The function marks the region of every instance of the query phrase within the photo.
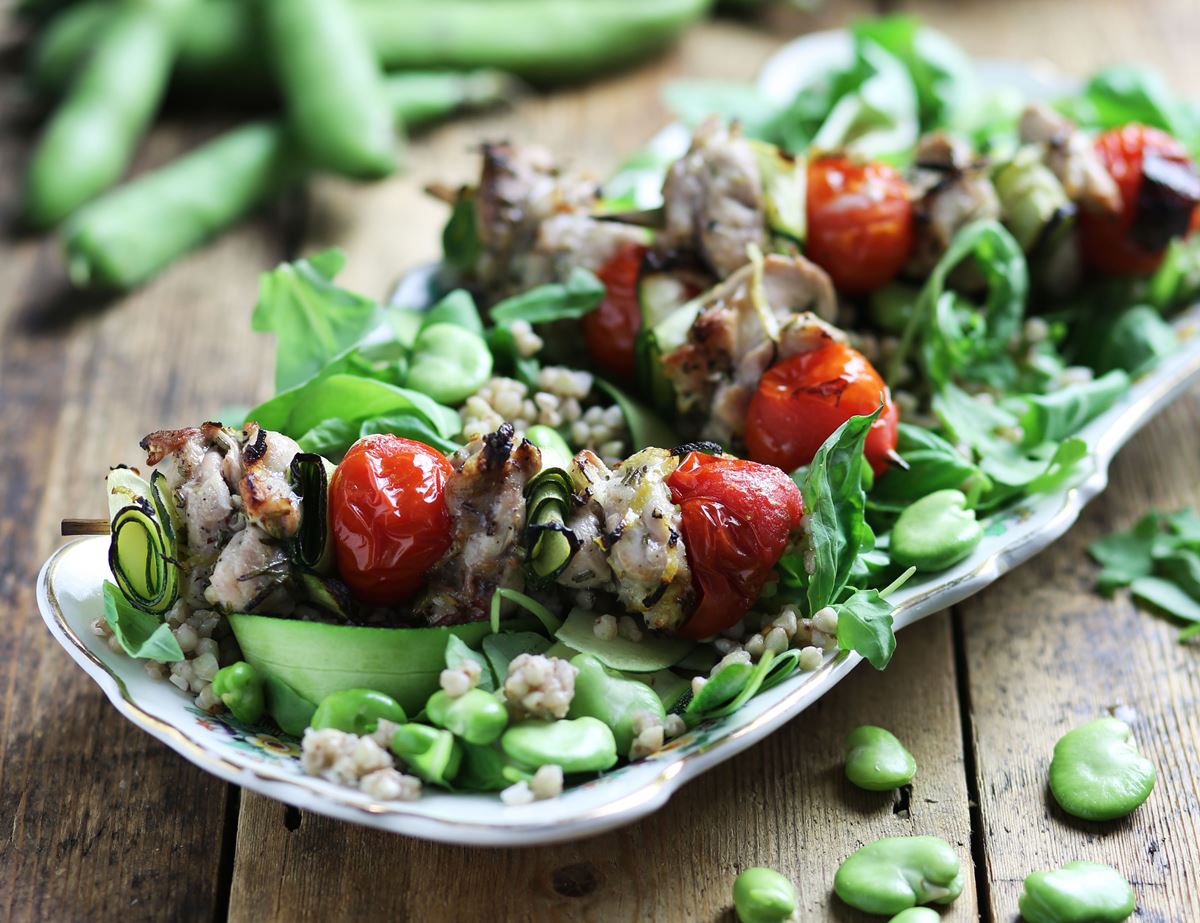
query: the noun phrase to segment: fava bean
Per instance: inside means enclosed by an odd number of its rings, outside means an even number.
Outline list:
[[[648,713],[665,722],[665,710],[657,693],[648,685],[608,672],[597,658],[589,654],[579,654],[571,659],[570,663],[577,668],[574,693],[568,714],[568,718],[591,717],[603,722],[612,732],[618,753],[628,754],[634,737],[633,724],[639,712]]]
[[[872,726],[862,726],[855,729],[848,735],[846,743],[845,771],[847,778],[855,785],[868,791],[887,791],[909,783],[915,775],[917,768],[915,760],[895,736],[883,728]]]
[[[444,691],[440,690],[432,695],[426,704],[426,714],[432,723],[451,732],[469,743],[478,745],[489,744],[496,740],[508,724],[508,712],[506,706],[493,694],[476,687],[457,697],[451,697]]]
[[[331,728],[361,736],[370,735],[377,729],[379,720],[385,719],[401,725],[408,720],[403,709],[395,699],[383,693],[368,689],[359,688],[336,691],[326,696],[319,704],[310,721],[310,726],[316,729]]]
[[[414,343],[406,383],[407,387],[423,392],[441,403],[451,405],[460,403],[479,389],[492,375],[493,357],[483,338],[462,326],[446,323],[435,323],[421,330]]]
[[[911,504],[900,515],[893,528],[889,549],[893,560],[902,567],[912,566],[923,572],[940,571],[964,559],[981,542],[983,530],[973,510],[967,508],[967,498],[961,491],[950,489],[936,491]]]
[[[733,887],[733,897],[736,914],[741,923],[782,923],[792,917],[796,908],[796,891],[791,882],[777,871],[764,867],[752,867],[744,870],[736,878]]]
[[[883,837],[864,846],[844,860],[835,875],[834,886],[837,895],[849,905],[870,913],[893,914],[920,904],[935,903],[948,904],[961,894],[964,882],[960,858],[953,848],[942,839],[931,836]]]
[[[252,665],[244,661],[239,661],[217,671],[212,680],[212,691],[238,720],[248,724],[255,724],[262,718],[265,708],[265,701],[262,679]]]
[[[941,917],[937,911],[927,907],[913,907],[902,911],[890,919],[887,923],[940,923]]]
[[[1154,765],[1137,751],[1129,725],[1115,718],[1102,718],[1073,729],[1063,736],[1055,746],[1049,772],[1049,785],[1056,801],[1069,814],[1086,820],[1103,821],[1125,816],[1142,804],[1152,791],[1156,777]]]
[[[617,762],[616,744],[612,731],[603,722],[590,717],[551,721],[525,720],[510,726],[501,737],[501,747],[505,754],[519,764],[533,769],[552,764],[560,765],[565,773],[598,772],[609,768]]]
[[[1112,866],[1077,860],[1057,869],[1034,872],[1025,879],[1023,892],[1019,900],[1019,908],[1025,923],[1118,923],[1128,918],[1135,910],[1135,894],[1125,878]]]
[[[397,139],[383,74],[361,22],[357,21],[347,0],[260,0],[259,7],[274,70],[284,96],[290,125],[316,164],[358,178],[372,178],[387,175],[395,168],[394,146]]]
[[[457,775],[464,755],[461,746],[450,731],[437,729],[423,724],[408,723],[400,726],[393,734],[391,745],[392,752],[409,766],[422,779],[435,784],[448,785]]]

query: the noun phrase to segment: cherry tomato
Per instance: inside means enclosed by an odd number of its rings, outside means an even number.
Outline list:
[[[681,530],[698,602],[694,611],[677,633],[682,637],[700,639],[717,633],[737,623],[751,607],[788,544],[791,533],[798,528],[804,511],[801,493],[789,476],[777,468],[744,460],[690,452],[667,480],[674,502],[681,507]]]
[[[641,325],[641,313],[638,290],[638,281],[642,260],[647,248],[641,244],[627,243],[621,245],[616,252],[600,269],[596,275],[605,286],[606,295],[597,307],[583,316],[582,325],[588,352],[601,368],[624,379],[633,379],[635,356],[634,350],[636,337]]]
[[[1143,165],[1147,154],[1194,169],[1191,159],[1182,144],[1166,132],[1140,124],[1130,124],[1101,133],[1096,140],[1095,149],[1119,188],[1122,207],[1116,216],[1082,209],[1079,218],[1080,236],[1084,260],[1091,267],[1109,274],[1151,274],[1162,261],[1165,249],[1149,250],[1138,245],[1131,235],[1144,178]],[[1193,208],[1191,226],[1193,230],[1199,213]]]
[[[888,469],[888,454],[896,449],[899,415],[886,384],[871,364],[859,351],[832,339],[817,348],[795,356],[772,367],[762,377],[748,409],[745,441],[751,458],[790,471],[810,462],[823,442],[851,416],[870,414],[883,402],[883,410],[868,432],[864,453],[877,477]]]
[[[907,260],[913,242],[913,211],[907,184],[897,170],[883,163],[857,163],[844,156],[813,159],[808,168],[806,256],[827,271],[838,289],[850,294],[862,294],[878,288],[893,278]]]
[[[390,435],[370,435],[355,443],[335,470],[329,488],[330,515],[339,574],[356,596],[370,603],[389,605],[404,601],[421,587],[425,572],[445,553],[451,542],[451,519],[445,499],[446,483],[454,469],[440,452],[419,442]]]

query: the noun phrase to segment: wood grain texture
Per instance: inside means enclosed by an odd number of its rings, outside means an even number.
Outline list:
[[[1058,544],[955,611],[966,667],[968,717],[980,806],[977,843],[985,856],[983,917],[1000,921],[1015,920],[1023,879],[1030,872],[1080,858],[1110,863],[1122,871],[1138,891],[1139,921],[1200,920],[1200,781],[1200,721],[1198,717],[1200,650],[1175,643],[1178,628],[1136,609],[1127,598],[1108,601],[1094,593],[1095,567],[1085,555],[1086,542],[1130,524],[1151,508],[1173,509],[1200,501],[1200,396],[1194,393],[1180,401],[1132,441],[1115,462],[1110,487]],[[1018,0],[1005,4],[1002,16],[995,4],[919,2],[902,5],[935,23],[973,54],[1045,60],[1063,72],[1080,76],[1116,62],[1143,62],[1161,69],[1173,87],[1192,94],[1200,83],[1200,65],[1191,49],[1200,29],[1200,7],[1185,0],[1154,0],[1138,4],[1076,0],[1047,4]],[[1146,805],[1124,822],[1088,824],[1071,819],[1054,804],[1045,780],[1054,743],[1069,728],[1114,711],[1130,720],[1141,748],[1159,767],[1158,786]]]
[[[136,440],[149,429],[206,419],[224,402],[244,399],[268,386],[270,365],[254,361],[266,345],[247,336],[228,337],[227,330],[244,331],[258,268],[279,256],[276,232],[249,228],[231,235],[131,298],[107,306],[68,293],[51,240],[8,239],[0,247],[0,569],[0,896],[0,919],[40,921],[127,920],[208,920],[225,911],[218,870],[230,787],[195,768],[122,718],[50,637],[37,614],[33,583],[39,564],[57,544],[59,517],[104,514],[103,474],[116,461],[138,462]],[[0,195],[6,217],[12,218],[24,154],[8,131],[0,144]],[[143,158],[150,164],[175,156],[194,134],[166,128],[156,133]]]
[[[864,843],[885,835],[935,834],[954,844],[964,858],[969,888],[943,918],[963,921],[977,919],[970,866],[969,822],[948,616],[940,615],[908,630],[892,665],[882,674],[863,666],[829,696],[763,742],[684,787],[662,810],[631,826],[581,842],[513,850],[459,848],[414,841],[296,811],[251,793],[243,794],[229,920],[348,921],[377,916],[402,920],[730,920],[730,887],[738,871],[752,865],[769,865],[791,877],[800,892],[801,920],[863,921],[872,919],[849,910],[831,895],[832,873],[843,858]],[[846,782],[841,765],[846,730],[864,723],[886,724],[910,747],[921,769],[905,806],[891,793],[865,793]]]

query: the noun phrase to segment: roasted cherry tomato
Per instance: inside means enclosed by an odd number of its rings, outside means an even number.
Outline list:
[[[913,211],[907,184],[897,170],[883,163],[860,163],[839,156],[814,159],[808,167],[806,256],[826,270],[839,290],[852,294],[862,294],[878,288],[893,278],[907,260],[913,243]]]
[[[453,467],[440,452],[422,443],[390,435],[370,435],[355,442],[334,472],[329,489],[330,515],[339,574],[355,595],[367,602],[386,605],[400,603],[420,589],[426,571],[444,554],[451,542],[451,521],[444,492]]]
[[[711,636],[737,623],[751,607],[788,544],[791,533],[798,528],[803,514],[803,502],[799,489],[787,474],[777,468],[744,460],[690,452],[667,480],[674,502],[680,506],[682,536],[698,599],[696,608],[678,632],[682,637],[699,639]]]
[[[627,243],[621,245],[616,252],[597,272],[597,277],[605,284],[606,295],[597,307],[583,316],[582,325],[588,351],[597,364],[606,371],[624,379],[632,379],[634,372],[634,349],[636,337],[641,325],[641,313],[638,291],[638,280],[642,260],[647,248],[641,244]]]
[[[896,447],[899,416],[886,384],[869,361],[855,349],[831,339],[825,344],[779,363],[764,374],[749,405],[745,438],[750,458],[790,471],[810,462],[823,442],[851,416],[870,414],[883,402],[883,410],[866,437],[865,455],[876,476],[888,470],[888,456]]]
[[[1179,236],[1195,229],[1198,214],[1194,199],[1188,199],[1185,190],[1164,189],[1166,195],[1146,202],[1144,194],[1160,188],[1157,176],[1176,172],[1176,181],[1196,186],[1196,169],[1183,145],[1166,132],[1140,124],[1130,124],[1103,133],[1096,139],[1095,149],[1118,187],[1121,199],[1121,210],[1115,215],[1082,209],[1079,219],[1080,236],[1084,260],[1093,269],[1112,274],[1150,274],[1161,262],[1170,236]],[[1156,177],[1147,181],[1148,172]],[[1150,209],[1139,216],[1139,209]],[[1182,197],[1171,193],[1184,192]]]

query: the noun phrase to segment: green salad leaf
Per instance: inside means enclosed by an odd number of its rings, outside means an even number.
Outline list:
[[[874,535],[865,518],[865,494],[862,482],[862,453],[867,434],[882,408],[870,415],[852,416],[830,436],[816,453],[801,487],[809,528],[810,548],[814,558],[814,572],[807,575],[806,592],[809,612],[814,612],[835,602],[846,585],[857,555],[874,547]],[[798,573],[806,574],[802,565]]]
[[[499,326],[517,320],[524,320],[532,324],[549,322],[565,319],[578,319],[599,305],[605,294],[605,287],[595,275],[581,267],[575,267],[565,282],[544,284],[501,301],[490,310],[490,318]]]
[[[1060,101],[1059,106],[1067,115],[1084,126],[1101,130],[1122,126],[1131,122],[1144,124],[1167,131],[1185,144],[1195,157],[1200,151],[1200,114],[1194,104],[1182,101],[1173,93],[1159,73],[1150,69],[1118,64],[1100,71],[1087,82],[1080,94]]]
[[[158,616],[137,608],[128,602],[115,584],[105,580],[103,587],[104,618],[125,653],[134,658],[154,660],[161,662],[177,662],[184,660],[184,655],[170,627]]]
[[[946,489],[960,489],[972,502],[990,489],[993,483],[976,463],[934,431],[902,421],[898,428],[897,452],[905,461],[907,468],[893,467],[877,481],[868,496],[868,507],[898,513],[911,503],[935,491]]]
[[[250,322],[254,330],[274,333],[277,337],[275,386],[280,392],[308,380],[338,354],[361,340],[382,319],[382,310],[376,301],[334,285],[333,279],[345,264],[345,254],[340,249],[329,249],[307,258],[283,264],[260,277],[259,296]]]
[[[877,589],[858,590],[845,601],[835,606],[838,613],[837,636],[838,645],[841,650],[853,650],[861,654],[876,670],[883,670],[888,664],[896,648],[896,640],[893,628],[892,606]]]

